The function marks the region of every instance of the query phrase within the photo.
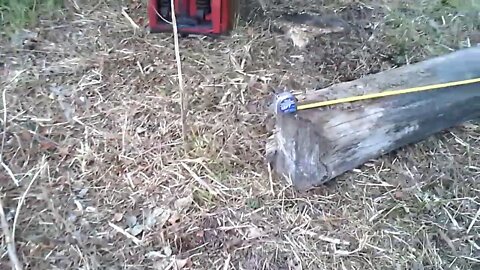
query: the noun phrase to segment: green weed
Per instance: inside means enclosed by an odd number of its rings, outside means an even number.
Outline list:
[[[54,14],[55,11],[59,9],[62,5],[62,0],[0,0],[0,25],[2,28],[15,29],[30,26],[38,22],[39,17],[48,17]]]
[[[263,204],[261,199],[259,198],[249,198],[248,200],[247,198],[246,204],[249,208],[254,210],[259,209],[262,205]]]

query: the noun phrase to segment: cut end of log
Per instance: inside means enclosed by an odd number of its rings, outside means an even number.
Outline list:
[[[270,138],[267,144],[267,160],[275,171],[285,177],[291,180],[295,188],[301,191],[305,191],[315,186],[320,185],[329,179],[329,174],[326,166],[322,163],[321,154],[321,141],[311,125],[302,121],[297,121],[296,115],[277,115],[277,124],[275,132]]]

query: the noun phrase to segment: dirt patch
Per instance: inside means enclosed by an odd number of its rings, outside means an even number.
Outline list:
[[[4,43],[2,57],[8,122],[2,124],[4,140],[2,157],[17,182],[18,188],[7,171],[0,171],[1,189],[8,221],[15,224],[15,239],[21,261],[30,269],[165,269],[174,265],[184,269],[387,269],[440,269],[449,265],[464,269],[474,269],[478,262],[477,185],[478,125],[469,125],[391,154],[368,164],[309,194],[296,194],[286,182],[270,178],[264,158],[265,141],[269,134],[269,119],[265,111],[272,93],[284,87],[297,90],[317,88],[352,79],[392,67],[392,50],[383,40],[383,17],[386,9],[348,1],[325,1],[311,5],[303,1],[272,3],[262,20],[250,20],[226,38],[185,38],[180,43],[185,84],[188,94],[189,151],[186,155],[182,145],[178,87],[172,37],[167,34],[151,35],[133,28],[120,13],[122,6],[115,4],[85,5],[82,17],[68,11],[64,20],[42,23],[38,29],[31,29],[39,35],[33,47],[14,47]],[[304,49],[295,48],[290,40],[270,27],[275,14],[308,9],[338,17],[349,24],[349,31],[318,36]],[[136,22],[145,21],[145,7],[136,3],[127,11]],[[7,255],[0,262],[2,267],[8,267]],[[17,208],[23,196],[25,201]]]

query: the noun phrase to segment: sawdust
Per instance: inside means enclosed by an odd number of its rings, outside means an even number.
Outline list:
[[[269,178],[264,155],[269,120],[265,111],[272,94],[282,88],[301,90],[326,86],[392,67],[388,56],[391,51],[381,40],[382,10],[351,1],[340,1],[336,6],[310,5],[336,14],[351,25],[352,32],[322,35],[312,40],[304,51],[294,47],[279,34],[269,30],[269,19],[253,20],[225,38],[185,38],[179,42],[189,110],[187,117],[190,152],[185,157],[182,144],[178,86],[172,36],[167,34],[149,35],[142,28],[145,21],[145,7],[137,2],[126,10],[118,4],[105,1],[101,6],[96,2],[82,6],[76,15],[67,10],[63,21],[43,22],[33,32],[38,33],[34,47],[16,47],[3,42],[2,55],[7,114],[3,159],[21,186],[16,187],[8,172],[0,170],[1,189],[7,221],[11,223],[17,214],[15,238],[19,259],[27,269],[410,269],[474,269],[479,264],[478,183],[479,128],[474,124],[450,131],[372,162],[309,194],[297,195],[285,182]],[[2,246],[1,269],[9,265]],[[135,30],[123,11],[141,28]],[[22,196],[24,200],[20,213],[15,212]],[[265,9],[274,9],[275,5],[266,3]],[[28,192],[26,187],[38,175]]]

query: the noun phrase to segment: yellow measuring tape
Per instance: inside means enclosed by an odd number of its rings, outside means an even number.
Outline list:
[[[313,108],[317,108],[326,106],[352,102],[363,100],[378,98],[397,95],[418,92],[438,89],[469,84],[478,83],[480,82],[480,78],[474,78],[476,79],[471,79],[446,83],[424,86],[409,88],[405,89],[388,91],[384,92],[350,97],[337,99],[333,100],[323,101],[306,104],[300,104],[297,106],[297,110],[304,110]]]

